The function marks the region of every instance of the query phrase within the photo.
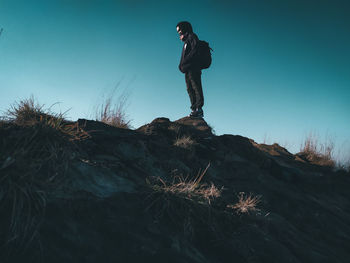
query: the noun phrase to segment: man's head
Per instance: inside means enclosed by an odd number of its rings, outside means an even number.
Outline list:
[[[192,27],[190,23],[186,21],[182,21],[177,24],[176,29],[180,36],[180,38],[183,42],[185,38],[189,33],[193,33],[193,31]]]

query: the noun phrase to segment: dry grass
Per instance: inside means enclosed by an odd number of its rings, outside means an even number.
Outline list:
[[[192,239],[194,236],[196,231],[202,227],[209,230],[213,233],[217,233],[217,223],[213,221],[214,219],[211,205],[213,200],[221,196],[222,189],[218,188],[213,184],[202,183],[202,180],[210,165],[210,163],[203,172],[199,171],[196,177],[190,180],[176,175],[171,183],[158,178],[148,178],[146,181],[152,193],[144,200],[147,205],[146,210],[152,210],[154,216],[156,221],[163,219],[169,221],[182,232],[186,238]]]
[[[259,196],[254,196],[251,194],[247,195],[243,192],[241,192],[238,196],[238,201],[236,204],[232,205],[232,204],[226,206],[229,208],[234,209],[238,214],[242,214],[258,211],[260,210],[257,207],[261,200],[261,197]]]
[[[6,113],[0,126],[0,166],[0,208],[0,212],[5,215],[10,214],[8,231],[0,233],[3,238],[8,237],[7,243],[14,243],[20,249],[33,240],[36,236],[45,208],[47,191],[57,186],[68,168],[69,162],[76,154],[78,150],[73,140],[82,139],[83,134],[79,128],[65,122],[62,114],[56,114],[36,103],[33,97],[14,104]]]
[[[330,166],[334,167],[336,163],[334,159],[334,148],[335,144],[333,139],[328,136],[326,138],[324,142],[320,142],[319,138],[316,134],[312,133],[309,133],[309,134],[305,139],[301,147],[300,152],[299,154],[303,154],[310,162],[320,165]]]
[[[174,146],[180,147],[185,149],[189,149],[193,147],[196,143],[189,135],[183,135],[185,136],[178,137],[174,142]]]
[[[204,176],[211,164],[209,164],[203,172],[199,171],[196,177],[192,180],[188,180],[188,178],[184,178],[180,176],[175,176],[171,183],[166,182],[160,178],[156,178],[156,181],[152,184],[149,179],[147,182],[155,192],[160,192],[166,194],[175,195],[179,197],[187,199],[200,201],[204,201],[210,204],[211,200],[215,199],[221,195],[221,189],[218,189],[212,182],[211,184],[201,183]]]
[[[7,112],[6,114],[9,120],[14,121],[18,123],[25,123],[30,121],[30,122],[39,120],[41,116],[45,114],[43,109],[44,105],[40,105],[39,103],[35,102],[33,95],[28,99],[26,99],[19,101],[21,102],[16,102],[10,106],[10,108]]]
[[[124,128],[128,129],[132,126],[130,124],[131,120],[128,120],[125,109],[127,103],[128,97],[125,93],[121,94],[115,102],[114,97],[116,89],[114,89],[110,95],[103,101],[99,107],[97,107],[96,114],[96,120],[118,128]]]
[[[4,119],[19,125],[34,125],[40,123],[51,127],[56,129],[60,129],[64,121],[64,117],[66,113],[54,113],[50,110],[53,105],[47,109],[44,108],[44,106],[35,101],[34,95],[28,99],[24,99],[19,102],[15,102],[5,114]]]

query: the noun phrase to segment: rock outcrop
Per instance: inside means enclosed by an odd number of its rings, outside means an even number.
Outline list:
[[[331,167],[316,165],[288,152],[277,144],[271,145],[256,144],[253,140],[237,135],[225,135],[217,136],[203,119],[186,118],[171,122],[168,118],[159,118],[135,130],[116,128],[100,122],[80,119],[76,122],[66,123],[68,132],[63,137],[58,133],[53,136],[42,127],[20,127],[8,124],[0,125],[0,174],[1,182],[0,257],[2,262],[196,262],[348,262],[350,255],[350,176],[345,172],[333,171]],[[245,211],[239,209],[239,202],[248,199],[257,201]],[[193,188],[179,191],[177,187],[187,183]]]

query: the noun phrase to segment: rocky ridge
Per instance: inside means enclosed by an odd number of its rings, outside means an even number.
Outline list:
[[[116,128],[100,122],[82,119],[64,124],[76,133],[74,139],[51,135],[44,128],[20,127],[4,124],[0,127],[1,145],[0,166],[2,214],[0,236],[1,245],[0,256],[6,262],[220,262],[346,262],[350,257],[350,211],[349,196],[350,176],[344,172],[335,171],[330,167],[316,165],[298,155],[293,155],[277,144],[271,145],[257,144],[253,140],[237,135],[226,135],[216,136],[204,119],[184,118],[174,121],[164,118],[159,118],[134,130]],[[177,179],[181,182],[192,182],[202,173],[203,177],[195,188],[207,189],[214,186],[219,195],[206,197],[170,191],[166,186],[174,185]],[[23,181],[24,176],[20,175],[18,181],[9,181],[9,177],[24,174],[28,165],[36,162],[35,156],[46,156],[50,153],[50,158],[35,167],[37,182]],[[245,213],[233,209],[240,196],[257,196],[259,201],[255,210]],[[41,146],[34,147],[38,140],[42,142]]]

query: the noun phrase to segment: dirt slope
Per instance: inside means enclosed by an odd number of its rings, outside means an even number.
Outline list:
[[[76,122],[66,122],[67,132],[53,131],[44,126],[19,126],[4,122],[0,126],[0,171],[1,185],[0,254],[1,262],[212,262],[350,262],[350,176],[344,172],[335,172],[329,167],[315,165],[277,145],[260,145],[245,137],[230,135],[215,136],[204,120],[185,118],[172,122],[165,118],[157,118],[151,123],[134,130],[115,128],[99,122],[80,119]],[[261,201],[249,212],[240,211],[235,204],[249,194]],[[192,182],[202,174],[202,179],[197,181],[189,191],[179,192],[175,186]]]

